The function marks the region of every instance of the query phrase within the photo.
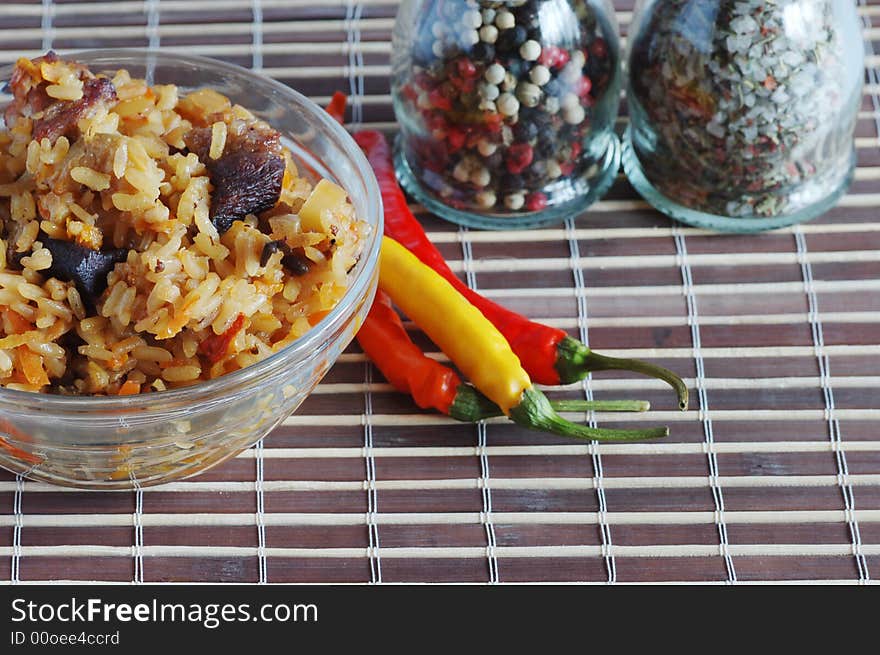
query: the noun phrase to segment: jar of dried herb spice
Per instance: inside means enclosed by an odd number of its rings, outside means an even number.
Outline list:
[[[400,128],[395,160],[398,176],[407,190],[432,212],[457,223],[483,228],[510,229],[559,222],[585,208],[603,194],[613,182],[619,166],[620,146],[614,130],[619,100],[619,43],[613,9],[607,0],[404,0],[398,13],[392,47],[392,95]]]
[[[727,231],[748,232],[775,228],[807,220],[829,209],[848,188],[855,165],[853,136],[861,95],[863,75],[863,45],[855,3],[848,0],[649,0],[636,5],[628,53],[628,104],[631,121],[624,145],[624,167],[631,182],[649,202],[672,217],[694,225]]]

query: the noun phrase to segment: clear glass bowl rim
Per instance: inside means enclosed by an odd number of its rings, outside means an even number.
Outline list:
[[[62,53],[64,57],[118,59],[118,68],[124,68],[127,63],[143,64],[151,61],[166,65],[187,64],[224,73],[292,101],[291,112],[297,107],[312,111],[310,115],[345,154],[365,183],[367,215],[363,217],[372,227],[364,252],[356,266],[353,281],[335,307],[302,337],[280,351],[253,365],[192,386],[133,396],[110,397],[93,395],[83,396],[65,396],[14,390],[0,387],[0,413],[8,405],[20,412],[29,407],[41,412],[68,412],[89,413],[95,411],[162,415],[171,406],[181,403],[192,404],[214,401],[242,385],[267,375],[285,360],[299,358],[315,349],[333,333],[337,325],[345,321],[357,299],[366,291],[377,268],[383,228],[381,196],[373,170],[360,148],[344,128],[313,101],[290,87],[241,66],[206,57],[148,50],[143,48],[115,48],[82,50]],[[0,67],[0,80],[8,80],[14,65]]]

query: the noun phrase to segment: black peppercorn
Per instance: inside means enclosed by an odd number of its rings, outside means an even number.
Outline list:
[[[513,131],[516,141],[531,143],[538,137],[538,128],[535,123],[522,116]]]
[[[513,10],[516,21],[516,23],[530,30],[537,30],[540,25],[536,4],[537,3],[527,3]]]
[[[508,72],[518,79],[523,78],[525,74],[527,66],[527,63],[518,58],[515,58],[508,61],[506,67]]]
[[[538,157],[545,158],[551,156],[556,148],[555,143],[555,139],[553,135],[548,135],[546,132],[541,134],[540,132],[534,147],[535,156]]]
[[[495,49],[493,45],[481,41],[473,46],[470,53],[471,58],[476,62],[486,64],[490,63],[495,58]]]
[[[557,78],[553,78],[543,86],[543,92],[548,96],[552,96],[557,97],[560,95],[562,88],[562,84]]]
[[[498,170],[503,164],[503,160],[504,158],[501,149],[497,150],[487,157],[484,158],[484,162],[485,166],[491,170]]]
[[[524,186],[524,180],[522,175],[516,174],[506,174],[501,177],[499,185],[502,191],[514,191],[522,189]]]
[[[508,53],[516,50],[526,41],[528,36],[527,31],[524,27],[518,25],[510,29],[505,30],[500,33],[496,42],[496,48],[499,53]]]

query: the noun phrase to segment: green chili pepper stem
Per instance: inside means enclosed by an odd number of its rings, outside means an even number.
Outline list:
[[[596,400],[592,401],[582,400],[551,400],[550,404],[553,409],[558,412],[584,412],[588,411],[607,412],[636,412],[641,413],[650,410],[650,403],[646,401],[636,400]]]
[[[470,384],[461,384],[456,390],[455,399],[449,411],[449,415],[454,419],[465,422],[474,422],[504,415],[500,408]],[[651,407],[647,401],[628,400],[591,401],[583,400],[558,400],[550,402],[551,407],[558,412],[616,411],[625,412],[645,412]]]
[[[457,387],[454,400],[449,410],[449,416],[457,420],[465,422],[474,422],[503,415],[501,408],[470,384],[461,384]]]
[[[625,430],[590,427],[573,423],[564,419],[557,414],[544,394],[533,387],[524,392],[520,403],[510,410],[509,418],[519,425],[529,428],[552,433],[560,436],[599,441],[630,441],[657,438],[668,436],[669,430],[665,427],[636,430]]]
[[[638,373],[664,381],[676,391],[679,401],[679,408],[683,411],[687,410],[689,393],[687,387],[681,378],[668,369],[636,359],[626,359],[604,356],[593,351],[579,341],[571,337],[566,337],[558,343],[556,367],[562,384],[569,384],[585,379],[590,372],[606,370],[624,370]]]

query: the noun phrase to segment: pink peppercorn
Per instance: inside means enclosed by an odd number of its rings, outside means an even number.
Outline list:
[[[558,48],[558,54],[556,60],[556,65],[559,69],[563,67],[568,63],[570,59],[570,55],[568,51],[561,48]]]
[[[424,72],[418,72],[414,77],[415,85],[424,90],[428,90],[434,88],[435,84],[434,80],[431,76]]]
[[[581,98],[589,94],[592,88],[592,82],[588,76],[582,76],[577,82],[575,87],[575,91],[577,95]]]
[[[508,148],[507,155],[505,162],[507,170],[512,174],[520,174],[533,160],[534,152],[532,146],[527,143],[515,143]]]
[[[467,58],[459,58],[456,64],[458,73],[462,78],[471,79],[478,76],[479,72],[474,62]]]
[[[607,56],[607,45],[604,39],[598,37],[590,46],[590,53],[595,57],[602,59]]]
[[[447,132],[447,140],[451,152],[455,152],[459,150],[464,146],[466,139],[466,135],[464,131],[456,127],[450,127]]]
[[[526,197],[525,207],[529,211],[539,211],[545,208],[548,203],[547,196],[541,192],[533,192]]]
[[[543,48],[538,60],[540,64],[548,68],[551,68],[555,66],[559,49],[557,46],[548,45]]]
[[[446,111],[451,110],[452,106],[451,100],[447,96],[441,89],[434,89],[429,92],[428,96],[429,100],[433,106]]]
[[[486,130],[490,133],[496,133],[500,132],[502,128],[503,118],[501,115],[493,112],[494,113],[487,113],[485,118]]]
[[[570,54],[564,49],[557,46],[544,46],[538,59],[538,63],[549,68],[562,68],[570,59]]]
[[[446,119],[441,113],[435,112],[430,112],[426,119],[426,123],[431,131],[439,129],[446,130],[448,126]]]

